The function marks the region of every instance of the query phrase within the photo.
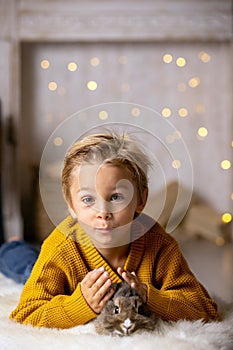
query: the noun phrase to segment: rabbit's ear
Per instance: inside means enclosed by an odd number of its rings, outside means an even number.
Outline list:
[[[122,287],[125,283],[126,282],[120,282],[116,283],[112,283],[111,287],[109,288],[113,288],[115,292],[112,297],[111,299],[113,299],[116,292],[118,292]]]
[[[138,313],[145,316],[149,318],[150,316],[151,318],[151,312],[148,307],[144,304],[143,303],[140,307],[139,305],[138,312]]]
[[[113,300],[116,292],[119,288],[118,285],[118,283],[111,283],[113,284],[109,287],[108,291],[112,290],[113,288],[114,292],[114,293],[109,300]]]

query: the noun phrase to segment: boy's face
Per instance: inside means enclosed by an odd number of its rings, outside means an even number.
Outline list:
[[[136,212],[140,214],[145,204],[147,196],[147,191],[145,191],[143,203],[138,203],[137,189],[127,168],[110,165],[107,164],[103,166],[95,165],[83,165],[77,168],[73,173],[72,182],[70,190],[72,202],[70,206],[75,213],[80,224],[89,236],[96,247],[103,248],[109,248],[123,245],[130,242],[130,227]]]

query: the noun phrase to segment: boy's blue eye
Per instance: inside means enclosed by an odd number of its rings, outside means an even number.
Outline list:
[[[124,199],[123,196],[123,195],[117,193],[111,196],[111,201],[122,201]]]
[[[89,205],[93,203],[94,202],[94,198],[89,196],[86,196],[82,198],[82,202],[85,204]]]

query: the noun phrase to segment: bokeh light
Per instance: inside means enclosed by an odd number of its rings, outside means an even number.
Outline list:
[[[55,91],[57,88],[57,83],[52,81],[53,82],[49,82],[48,87],[49,90],[51,91]]]
[[[125,56],[123,55],[119,57],[119,63],[122,64],[126,64],[128,62],[128,58]]]
[[[222,222],[225,223],[230,223],[232,220],[232,215],[228,212],[227,212],[223,214],[222,217]]]
[[[208,135],[208,130],[204,127],[200,127],[198,130],[198,134],[199,136],[204,138],[205,137]]]
[[[181,82],[182,83],[179,83],[177,87],[178,91],[182,92],[186,91],[187,87],[185,83]]]
[[[55,146],[61,146],[63,143],[63,139],[60,137],[56,137],[53,142],[54,142]]]
[[[40,63],[42,69],[48,69],[50,65],[50,62],[47,60],[45,59],[41,61],[41,65]]]
[[[205,106],[202,104],[197,104],[195,107],[195,109],[196,113],[201,114],[203,114],[205,111]]]
[[[182,117],[186,117],[188,114],[188,110],[185,108],[180,108],[178,111],[179,116]]]
[[[200,83],[200,78],[198,77],[194,77],[190,79],[188,84],[189,84],[190,87],[193,88],[197,87]]]
[[[164,108],[163,108],[162,112],[162,116],[166,118],[170,117],[171,115],[171,109],[166,107]]]
[[[130,85],[128,83],[125,83],[121,84],[121,90],[124,92],[129,92],[130,90]]]
[[[141,111],[140,110],[139,108],[135,107],[136,108],[132,108],[131,113],[132,116],[136,117],[140,116]]]
[[[226,170],[230,169],[231,165],[231,162],[228,160],[226,159],[222,161],[221,164],[221,168],[225,170]]]
[[[184,57],[178,57],[176,61],[176,65],[179,67],[184,67],[186,65],[186,61]]]
[[[98,85],[96,81],[89,81],[87,84],[87,88],[91,91],[93,91],[97,89]]]
[[[219,246],[219,247],[224,245],[225,243],[225,239],[222,237],[220,236],[216,238],[215,241],[216,245]]]
[[[58,90],[58,94],[61,96],[65,96],[66,94],[66,90],[62,85]]]
[[[108,118],[108,114],[107,111],[103,110],[99,112],[99,119],[104,120],[106,120]]]
[[[98,66],[100,63],[100,59],[97,57],[92,57],[90,60],[90,64],[94,67]]]
[[[166,63],[171,63],[173,59],[172,55],[170,54],[165,54],[163,57],[163,61]]]
[[[198,56],[201,61],[205,63],[206,63],[210,62],[211,58],[211,56],[207,53],[204,51],[200,51],[202,52],[199,52]]]
[[[73,72],[77,70],[77,64],[74,62],[70,62],[67,67],[69,71]]]
[[[175,169],[179,169],[181,167],[181,163],[180,160],[173,160],[172,165],[173,168]]]

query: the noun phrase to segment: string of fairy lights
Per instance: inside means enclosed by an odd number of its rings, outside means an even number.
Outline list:
[[[181,56],[177,57],[170,53],[164,53],[160,60],[165,64],[174,64],[181,69],[185,67],[187,63],[186,58]],[[198,76],[191,76],[187,82],[181,82],[177,85],[177,89],[180,93],[185,91],[189,88],[194,89],[201,85],[201,78]],[[61,96],[66,95],[66,88],[63,86],[59,86],[56,81],[49,81],[47,86],[49,91],[56,92]],[[208,137],[209,131],[206,126],[200,125],[196,133],[197,139],[201,141]],[[211,55],[204,51],[199,51],[198,56],[199,60],[204,64],[208,64],[211,60]],[[167,135],[166,139],[167,143],[172,143],[176,140],[182,138],[182,135],[180,131],[176,130],[173,134]],[[90,80],[86,82],[86,87],[88,90],[93,92],[99,88],[100,86],[99,82],[95,80]],[[170,118],[173,112],[171,106],[164,106],[160,111],[162,118]],[[224,171],[228,171],[232,166],[231,159],[223,159],[218,166]],[[178,109],[177,113],[180,118],[185,118],[189,116],[189,112],[188,108],[182,106]],[[66,69],[71,72],[76,72],[79,68],[77,62],[71,61],[66,64]],[[92,67],[97,67],[102,63],[99,57],[94,56],[90,58],[89,63]],[[223,213],[221,218],[223,223],[230,223],[232,220],[232,214],[228,212]],[[42,59],[40,62],[41,69],[46,70],[51,67],[51,62],[47,59]],[[99,120],[107,120],[109,116],[107,110],[101,110],[98,115]],[[195,107],[195,112],[199,114],[204,114],[205,110],[205,106],[202,104],[197,104]],[[130,114],[134,117],[140,117],[141,112],[139,107],[133,107]],[[127,64],[129,60],[126,55],[121,55],[118,59],[119,63],[123,65]],[[172,161],[172,166],[175,170],[182,166],[181,161],[177,159]],[[54,144],[59,147],[64,143],[61,137],[56,137],[54,140]],[[121,85],[121,89],[125,92],[129,91],[130,87],[129,83],[126,82]],[[233,191],[230,196],[233,202]],[[233,139],[230,146],[233,147]]]

